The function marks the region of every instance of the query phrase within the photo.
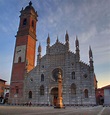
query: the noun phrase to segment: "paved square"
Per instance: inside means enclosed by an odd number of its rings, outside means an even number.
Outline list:
[[[104,107],[100,106],[92,107],[67,107],[64,109],[55,109],[52,107],[35,107],[37,106],[33,107],[19,106],[4,106],[0,105],[0,115],[110,115],[110,107]]]

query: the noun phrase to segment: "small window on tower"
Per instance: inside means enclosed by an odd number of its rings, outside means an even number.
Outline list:
[[[44,81],[44,74],[41,74],[41,81]]]
[[[88,98],[88,90],[86,88],[84,91],[85,98]]]
[[[19,89],[17,85],[15,89],[16,89],[16,94],[20,93],[19,92]]]
[[[75,74],[74,70],[71,74],[71,78],[74,79],[75,79]]]
[[[72,62],[71,64],[73,67],[74,63],[74,62]]]
[[[87,74],[82,75],[85,77],[83,78],[87,78]]]
[[[21,57],[18,58],[18,63],[22,62],[21,61]]]
[[[33,82],[33,79],[31,77],[30,81]]]
[[[44,95],[44,86],[42,86],[44,85],[40,86],[40,95]]]
[[[34,20],[32,20],[32,26],[34,29]]]
[[[32,97],[32,90],[31,92],[30,90],[28,95],[31,100]]]
[[[42,65],[42,68],[44,68],[44,65]]]
[[[23,25],[26,25],[27,24],[27,20],[26,17],[23,21]]]
[[[71,86],[71,93],[72,95],[76,95],[76,85],[73,83]]]

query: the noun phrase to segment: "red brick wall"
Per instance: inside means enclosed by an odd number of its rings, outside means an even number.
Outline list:
[[[35,64],[35,59],[36,45],[36,40],[34,39],[30,36],[28,36],[27,52],[26,57],[28,60],[28,64],[29,62],[28,69],[29,71],[33,69]]]
[[[25,60],[24,62],[15,63],[13,62],[12,74],[11,78],[10,93],[10,100],[14,98],[14,95],[16,94],[16,90],[18,87],[19,91],[18,95],[19,99],[21,97],[22,99],[23,95],[24,81],[26,66],[28,71],[32,70],[34,68],[35,60],[36,44],[36,29],[37,15],[33,10],[32,8],[32,11],[30,7],[30,10],[25,10],[21,12],[20,18],[20,22],[19,27],[16,38],[16,42],[15,51],[17,46],[26,45]],[[27,21],[26,25],[23,25],[23,21],[26,17]],[[32,26],[32,21],[34,21],[34,26]],[[27,59],[28,61],[28,66],[27,63]],[[14,57],[15,59],[15,55],[14,53]]]

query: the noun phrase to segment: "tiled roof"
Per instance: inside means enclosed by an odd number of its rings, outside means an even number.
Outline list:
[[[106,85],[108,86],[101,87],[104,89],[110,89],[110,85]]]
[[[6,80],[0,79],[0,81],[7,82]]]

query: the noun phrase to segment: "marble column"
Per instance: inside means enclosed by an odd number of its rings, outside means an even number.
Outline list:
[[[62,78],[60,70],[58,73],[58,96],[57,103],[55,108],[64,108],[63,102],[62,91]]]

